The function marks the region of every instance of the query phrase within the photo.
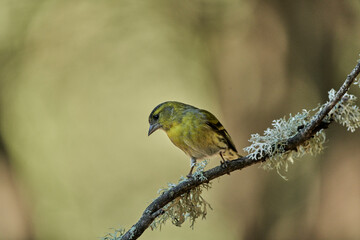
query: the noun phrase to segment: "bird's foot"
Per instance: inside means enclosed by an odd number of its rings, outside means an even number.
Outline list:
[[[223,160],[221,161],[220,162],[220,166],[223,168],[228,168],[229,165],[228,165],[230,161],[228,160]],[[228,171],[227,174],[230,175],[230,171]]]
[[[228,160],[221,160],[220,162],[222,167],[225,168],[229,167],[228,166],[228,163],[231,161]]]

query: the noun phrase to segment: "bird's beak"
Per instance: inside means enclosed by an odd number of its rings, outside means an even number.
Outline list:
[[[148,132],[148,136],[149,136],[154,132],[162,126],[158,123],[153,123],[155,124],[150,124],[149,131]]]

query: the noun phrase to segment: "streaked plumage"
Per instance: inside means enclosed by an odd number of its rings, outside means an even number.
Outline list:
[[[154,108],[149,117],[150,126],[148,136],[158,129],[163,129],[167,134],[172,143],[186,153],[191,159],[191,167],[189,175],[191,175],[192,171],[197,159],[201,159],[207,157],[217,154],[221,155],[223,161],[236,159],[240,157],[229,134],[215,116],[209,112],[180,102],[170,101],[159,104]]]

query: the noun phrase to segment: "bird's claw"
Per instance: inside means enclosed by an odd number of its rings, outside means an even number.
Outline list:
[[[221,163],[221,165],[223,168],[227,168],[228,167],[228,163],[231,161],[227,160],[223,160],[219,162]]]
[[[229,165],[227,164],[231,161],[227,160],[223,160],[221,161],[220,162],[220,166],[223,168],[228,168]],[[230,171],[228,171],[227,174],[230,175]]]

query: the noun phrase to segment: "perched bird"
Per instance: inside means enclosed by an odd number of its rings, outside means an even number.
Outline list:
[[[190,177],[197,159],[201,159],[218,154],[220,154],[222,159],[221,163],[224,164],[229,160],[233,160],[241,157],[238,153],[230,136],[223,126],[215,116],[206,110],[196,108],[196,107],[179,102],[171,101],[167,101],[156,106],[150,114],[149,119],[150,128],[149,126],[148,136],[150,135],[158,129],[164,130],[173,144],[186,153],[191,159],[190,165],[191,169],[187,176]]]

